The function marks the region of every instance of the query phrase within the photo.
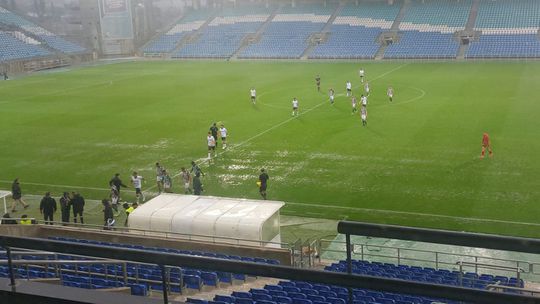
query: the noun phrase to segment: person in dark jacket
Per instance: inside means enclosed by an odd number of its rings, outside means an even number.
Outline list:
[[[72,192],[72,196],[71,201],[73,209],[74,221],[74,223],[77,223],[77,216],[79,216],[81,225],[82,224],[84,224],[83,215],[84,208],[85,202],[84,198],[77,192]]]
[[[202,190],[203,192],[203,187],[202,183],[200,179],[200,173],[197,172],[194,177],[193,180],[193,187],[194,195],[201,195]]]
[[[12,186],[12,198],[13,200],[11,213],[16,212],[16,207],[18,203],[22,204],[25,210],[29,206],[22,198],[22,193],[18,177],[13,181]]]
[[[118,173],[116,173],[114,177],[109,181],[109,185],[110,187],[115,186],[118,193],[119,201],[120,199],[121,186],[122,187],[127,188],[127,187],[122,181],[119,177],[121,175]]]
[[[62,197],[60,198],[59,203],[60,201],[61,212],[62,222],[65,224],[69,223],[70,217],[71,206],[72,204],[71,199],[68,192],[64,192]]]
[[[110,230],[111,228],[114,224],[114,217],[112,205],[108,199],[104,199],[103,198],[102,203],[104,207],[103,211],[104,213],[104,230]]]
[[[55,199],[51,197],[51,196],[50,192],[46,192],[45,196],[42,199],[40,203],[40,213],[44,215],[44,218],[45,224],[49,224],[52,225],[54,220],[52,215],[56,212],[57,208],[57,204]]]

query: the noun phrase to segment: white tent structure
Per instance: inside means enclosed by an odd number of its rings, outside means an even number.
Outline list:
[[[164,232],[169,232],[186,235],[192,240],[209,241],[216,241],[234,244],[278,247],[281,240],[280,235],[280,225],[279,210],[286,204],[278,201],[267,201],[217,197],[174,194],[161,194],[140,206],[129,215],[129,227],[149,231],[155,231],[157,235]]]
[[[4,191],[0,190],[0,199],[3,199],[4,209],[4,214],[7,213],[7,203],[6,198],[9,196],[11,196],[11,192],[9,191]]]

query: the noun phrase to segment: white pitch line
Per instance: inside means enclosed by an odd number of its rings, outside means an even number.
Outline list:
[[[361,212],[371,212],[387,214],[395,214],[404,215],[442,218],[446,219],[450,219],[458,221],[468,221],[485,222],[489,222],[505,224],[510,224],[532,226],[540,226],[539,223],[518,222],[492,219],[473,218],[467,217],[461,217],[445,215],[434,214],[413,212],[401,211],[390,210],[376,209],[363,208],[328,205],[324,205],[304,203],[300,203],[286,202],[287,205],[293,205],[315,208],[332,209],[349,210]]]

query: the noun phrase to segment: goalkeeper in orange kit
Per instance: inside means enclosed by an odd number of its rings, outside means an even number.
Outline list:
[[[485,152],[487,148],[489,155],[490,158],[493,157],[493,152],[490,143],[489,135],[487,133],[483,133],[482,144],[481,158],[482,160],[485,156]]]

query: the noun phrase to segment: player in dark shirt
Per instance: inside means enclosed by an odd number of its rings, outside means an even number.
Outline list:
[[[116,173],[114,177],[109,181],[109,185],[110,187],[115,186],[116,189],[118,193],[118,197],[120,201],[120,193],[121,187],[127,188],[127,187],[122,181],[119,177],[121,175],[118,173]]]
[[[219,130],[215,122],[214,122],[210,128],[209,131],[211,132],[212,138],[213,136],[216,143],[216,147],[217,149],[218,130]]]
[[[266,200],[266,196],[267,182],[269,178],[268,174],[266,173],[264,167],[262,170],[261,168],[261,173],[259,176],[259,191],[262,197]]]
[[[317,75],[316,78],[315,77],[318,92],[320,92],[320,87],[321,79],[319,75]]]

